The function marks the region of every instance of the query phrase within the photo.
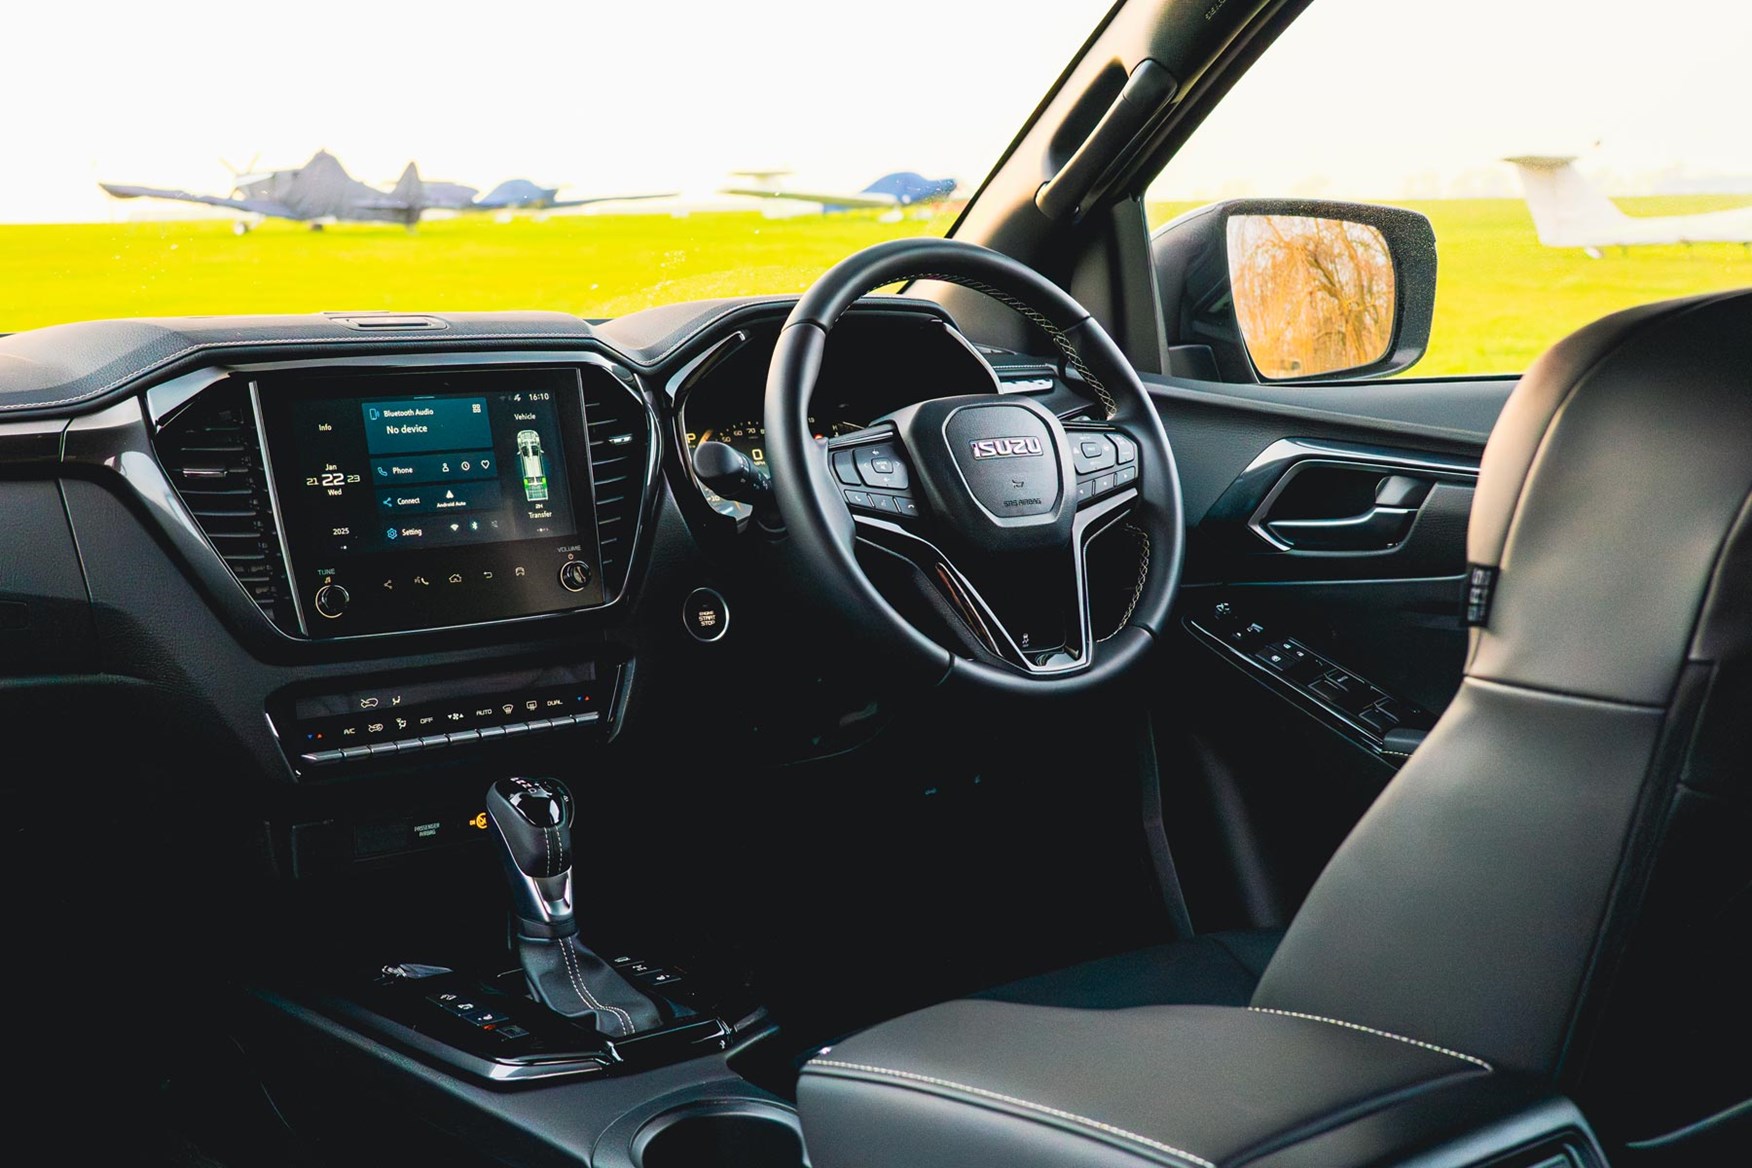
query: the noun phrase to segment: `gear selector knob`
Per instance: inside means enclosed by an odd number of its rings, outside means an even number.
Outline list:
[[[572,848],[573,800],[567,788],[557,780],[510,777],[497,780],[487,792],[487,815],[510,881],[514,909],[522,935],[545,938],[566,937],[576,932],[572,890]]]
[[[631,985],[581,941],[574,911],[572,874],[574,802],[565,785],[551,778],[510,777],[495,781],[486,794],[487,815],[510,883],[518,955],[532,996],[556,1012],[574,1019],[590,1019],[603,1035],[623,1038],[658,1028],[677,1012],[671,1004],[668,1016],[656,1002]]]

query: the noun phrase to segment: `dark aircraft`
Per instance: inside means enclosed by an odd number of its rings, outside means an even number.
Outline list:
[[[479,200],[477,188],[456,183],[424,181],[411,161],[393,189],[384,191],[353,178],[333,155],[321,150],[302,167],[241,178],[230,196],[202,195],[179,190],[101,183],[102,190],[117,198],[157,198],[229,208],[263,216],[310,223],[314,229],[333,221],[392,222],[414,227],[426,211],[500,211],[570,207],[605,201],[665,197],[662,193],[563,200],[556,199],[558,188],[543,188],[525,179],[508,180]],[[240,234],[248,230],[248,223],[240,219],[233,229]]]

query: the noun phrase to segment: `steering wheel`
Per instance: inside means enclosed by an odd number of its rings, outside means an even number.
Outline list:
[[[1074,298],[1029,267],[993,250],[949,239],[887,241],[858,252],[830,269],[800,298],[782,330],[770,363],[765,400],[767,451],[774,497],[812,591],[856,624],[874,625],[903,655],[984,689],[1016,693],[1081,691],[1110,681],[1140,665],[1167,621],[1178,582],[1184,545],[1182,500],[1170,444],[1145,388],[1112,339]],[[989,365],[987,379],[897,411],[862,431],[822,442],[813,435],[808,414],[829,334],[848,307],[873,289],[908,278],[944,281],[969,287],[1012,308],[1046,333],[1099,401],[1100,421],[1067,423],[1025,394],[1003,394]],[[904,557],[929,581],[944,609],[970,633],[960,653],[938,643],[890,604],[857,561],[859,541]],[[1093,629],[1084,553],[1092,537],[1122,522],[1134,530],[1140,551],[1136,588],[1118,629]]]

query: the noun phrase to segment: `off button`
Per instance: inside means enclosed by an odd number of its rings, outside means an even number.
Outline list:
[[[702,587],[694,590],[688,597],[684,605],[683,614],[684,626],[693,637],[702,642],[713,642],[722,638],[727,630],[728,622],[728,607],[723,597],[711,588]]]
[[[574,593],[581,592],[588,586],[592,578],[591,568],[586,562],[578,560],[570,560],[561,565],[559,572],[559,580],[563,587]]]

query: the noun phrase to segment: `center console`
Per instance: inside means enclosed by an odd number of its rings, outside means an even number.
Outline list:
[[[221,704],[258,759],[284,758],[291,781],[262,793],[259,821],[269,864],[284,883],[274,936],[244,974],[235,1022],[245,1051],[272,1051],[271,1068],[237,1068],[239,1082],[260,1075],[292,1126],[362,1153],[361,1133],[384,1129],[378,1100],[398,1098],[397,1140],[431,1129],[436,1159],[485,1163],[502,1148],[523,1148],[517,1159],[655,1168],[703,1168],[733,1154],[757,1168],[796,1168],[803,1160],[794,1109],[770,1089],[770,1025],[740,966],[666,920],[668,871],[642,866],[613,797],[627,765],[612,743],[636,670],[630,639],[617,635],[616,605],[634,591],[634,567],[657,482],[655,414],[630,372],[582,348],[569,351],[450,352],[266,361],[190,372],[148,391],[142,451],[139,411],[77,436],[76,454],[94,465],[131,460],[143,504],[249,656]],[[486,870],[511,821],[487,787],[515,775],[565,775],[578,785],[579,855],[538,816],[509,871],[543,893],[506,921],[503,884]],[[558,926],[575,884],[580,904],[575,932]]]

